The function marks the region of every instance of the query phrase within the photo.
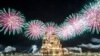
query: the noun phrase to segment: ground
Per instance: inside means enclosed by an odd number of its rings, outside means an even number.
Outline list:
[[[73,53],[63,55],[65,56],[100,56],[100,53],[98,52],[99,53],[95,52],[91,53],[93,52],[85,52],[87,53],[83,52],[85,53]],[[0,56],[42,56],[40,55],[35,55],[31,53],[26,54],[28,53],[21,53],[9,54],[5,54],[5,55],[2,53],[1,52]],[[56,56],[56,55],[55,54],[55,56]]]

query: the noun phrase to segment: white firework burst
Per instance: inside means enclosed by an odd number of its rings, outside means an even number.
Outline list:
[[[74,34],[75,30],[73,27],[73,26],[66,22],[64,22],[58,29],[58,31],[56,32],[59,37],[59,39],[63,40],[67,40],[75,36],[75,32]]]

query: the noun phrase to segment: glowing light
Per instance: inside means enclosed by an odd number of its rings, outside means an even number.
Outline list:
[[[45,33],[45,26],[43,22],[38,20],[34,20],[29,22],[26,24],[26,27],[25,36],[29,38],[30,39],[36,40],[41,38],[41,36],[42,38]]]
[[[11,32],[12,32],[14,36],[15,33],[19,33],[22,32],[22,28],[25,27],[23,25],[25,20],[23,19],[25,18],[20,12],[13,9],[10,9],[9,7],[8,11],[4,9],[2,10],[0,10],[0,27],[2,27],[2,29],[0,31],[4,31],[4,33],[5,35],[8,31],[10,36]]]

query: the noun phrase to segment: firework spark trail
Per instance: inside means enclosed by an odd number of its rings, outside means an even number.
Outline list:
[[[10,9],[9,7],[8,11],[4,9],[2,10],[0,10],[0,27],[2,27],[1,31],[5,31],[4,32],[5,35],[8,31],[10,36],[11,32],[12,32],[14,36],[15,33],[19,33],[22,32],[22,28],[25,27],[23,25],[25,20],[24,19],[25,17],[18,11],[13,10],[15,9]]]
[[[83,10],[84,15],[83,13],[83,15],[88,22],[89,31],[93,33],[97,32],[95,33],[99,34],[100,30],[100,1],[97,2],[93,4],[88,5],[90,6],[85,6],[85,10]]]
[[[29,39],[36,40],[42,38],[45,33],[45,25],[42,21],[36,20],[35,20],[28,22],[26,25],[25,30],[26,28],[25,32],[25,36],[29,38]]]
[[[48,35],[48,36],[54,33],[56,33],[58,27],[57,26],[54,22],[49,22],[47,23],[46,24],[46,28],[45,28]]]

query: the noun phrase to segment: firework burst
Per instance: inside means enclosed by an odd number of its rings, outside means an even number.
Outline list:
[[[64,22],[58,29],[56,33],[57,33],[57,34],[61,40],[65,40],[70,39],[70,38],[75,36],[75,32],[74,34],[75,30],[73,27],[73,26],[66,22]]]
[[[50,23],[46,23],[46,28],[45,28],[47,33],[49,34],[47,35],[50,35],[54,33],[56,33],[57,29],[57,25],[53,22],[48,22]]]
[[[83,15],[86,19],[88,21],[89,31],[93,33],[97,32],[95,33],[99,34],[100,30],[100,2],[98,2],[92,5],[91,3],[89,7],[88,5],[88,9],[87,7],[86,10],[84,10],[83,14],[84,13]]]
[[[29,39],[33,39],[36,40],[41,38],[41,36],[42,38],[45,33],[45,26],[43,22],[38,20],[34,20],[29,22],[26,24],[26,27],[25,36],[29,38]]]
[[[4,9],[2,10],[0,10],[0,27],[2,27],[1,31],[5,31],[4,32],[5,35],[8,31],[10,36],[11,32],[12,32],[14,36],[15,33],[19,33],[22,32],[22,28],[25,20],[23,19],[25,18],[20,12],[13,9],[10,9],[9,7],[8,11]]]
[[[72,26],[75,28],[75,33],[78,35],[83,34],[87,29],[88,31],[88,25],[87,21],[83,18],[81,19]]]
[[[81,17],[83,16],[76,14],[78,15],[72,15],[67,18],[67,21],[70,22],[68,23],[72,25],[75,30],[75,33],[74,31],[75,35],[80,35],[81,34],[88,29],[87,21],[83,18],[85,17]]]
[[[81,34],[87,30],[88,28],[88,24],[86,20],[84,19],[85,18],[80,16],[79,18],[79,15],[72,15],[68,17],[62,25],[58,28],[57,35],[58,35],[60,39],[65,40],[69,39],[76,36]]]
[[[81,31],[77,31],[81,29],[80,28],[78,24],[79,18],[79,17],[76,13],[75,15],[73,14],[68,17],[67,18],[65,21],[69,23],[74,29],[75,30],[74,33],[77,32],[78,35],[80,32]]]

